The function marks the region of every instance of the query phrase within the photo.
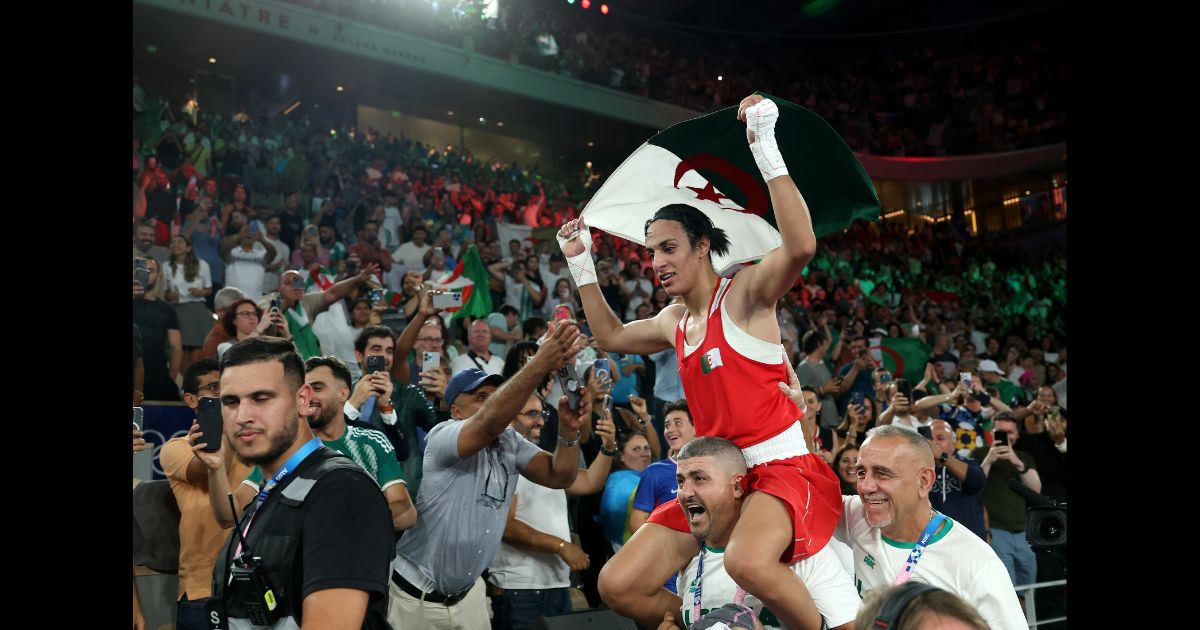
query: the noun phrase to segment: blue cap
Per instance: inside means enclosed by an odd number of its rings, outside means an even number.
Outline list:
[[[457,373],[451,378],[445,390],[445,399],[448,404],[453,404],[455,399],[464,392],[472,392],[485,384],[501,385],[504,381],[503,377],[499,375],[490,375],[477,368],[468,368]]]

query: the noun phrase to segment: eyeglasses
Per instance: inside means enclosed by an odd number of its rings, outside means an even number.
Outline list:
[[[258,317],[258,311],[240,311],[235,313],[239,317],[252,317],[250,316]]]
[[[499,452],[493,455],[494,448],[489,447],[484,450],[488,468],[488,472],[485,482],[484,490],[476,504],[495,510],[500,508],[505,502],[507,495],[510,475],[500,458]],[[497,467],[504,472],[504,485],[499,498],[494,495],[494,489],[491,482],[492,474]]]
[[[444,341],[442,338],[434,337],[418,337],[417,340],[418,341],[429,343],[432,343],[440,345],[444,343]]]
[[[517,415],[531,419],[535,419],[540,417],[545,418],[548,413],[544,410],[540,411],[536,410],[531,410],[526,412],[522,412]]]
[[[197,392],[203,392],[209,390],[214,393],[219,392],[220,382],[219,380],[213,382],[206,385],[201,386],[197,388]]]

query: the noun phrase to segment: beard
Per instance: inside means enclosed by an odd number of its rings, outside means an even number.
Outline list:
[[[138,243],[138,247],[140,251],[145,252],[149,252],[154,244],[154,240],[139,240]]]
[[[316,415],[310,415],[306,417],[307,422],[309,427],[315,430],[322,429],[327,426],[338,413],[339,409],[335,407],[322,404],[320,408],[320,413]]]
[[[278,434],[271,436],[263,435],[269,439],[268,449],[260,455],[244,455],[238,451],[238,459],[248,465],[257,465],[264,471],[264,475],[273,474],[264,467],[274,462],[294,444],[299,431],[299,416],[293,411],[296,422],[286,422]]]

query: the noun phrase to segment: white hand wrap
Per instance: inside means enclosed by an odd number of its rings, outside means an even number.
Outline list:
[[[556,233],[557,240],[561,250],[566,243],[578,238],[584,246],[584,251],[576,256],[567,257],[566,262],[575,282],[577,289],[589,284],[594,284],[598,282],[597,275],[591,253],[592,241],[590,234],[590,228],[585,228],[577,231],[571,238],[564,238]]]
[[[768,98],[745,110],[746,121],[748,130],[754,133],[755,141],[749,146],[758,167],[766,182],[777,177],[788,174],[787,168],[777,145],[774,130],[779,114],[778,106]]]

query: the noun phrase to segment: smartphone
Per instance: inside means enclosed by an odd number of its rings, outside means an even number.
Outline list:
[[[221,445],[223,423],[220,405],[220,399],[215,397],[200,397],[198,407],[198,417],[199,429],[203,434],[202,440],[207,444],[202,450],[208,452],[214,452],[219,450]]]
[[[614,401],[611,395],[605,395],[602,402],[602,410],[611,416],[613,409]]]
[[[965,384],[969,391],[973,387],[972,374],[968,372],[961,372],[960,377],[961,381]]]
[[[865,395],[861,392],[852,392],[850,399],[849,404],[859,408],[863,408],[864,406]]]
[[[572,319],[570,308],[566,305],[561,304],[554,309],[553,316],[553,320],[568,320]]]
[[[597,379],[603,382],[605,382],[611,379],[610,368],[609,370],[610,365],[608,360],[603,358],[594,360],[593,371]]]
[[[913,402],[912,397],[914,387],[912,383],[906,379],[896,379],[895,384],[897,393],[904,396],[911,403]]]
[[[450,293],[435,293],[432,297],[432,303],[434,307],[440,309],[461,308],[463,304],[461,292],[452,292]]]
[[[369,299],[373,307],[383,302],[384,290],[381,288],[375,288],[370,291],[369,295]]]
[[[885,371],[880,373],[879,381],[881,385],[882,384],[892,382],[893,376],[888,372]]]
[[[1003,430],[998,430],[994,432],[994,445],[1000,445],[1009,446],[1009,438],[1007,432]]]
[[[574,378],[567,366],[560,366],[557,373],[560,385],[564,393],[568,398],[568,406],[573,410],[578,410],[580,406],[580,402],[582,398],[582,389],[578,381]]]
[[[258,236],[258,225],[256,221],[251,221],[249,225],[249,231],[252,236]]]
[[[133,277],[134,281],[138,282],[142,287],[146,287],[149,283],[148,261],[143,258],[134,259],[134,266]]]
[[[366,358],[366,372],[369,374],[379,372],[387,372],[386,361],[386,357],[379,355],[371,355]]]
[[[277,297],[275,297],[270,300],[269,310],[274,311],[281,311],[281,300]]]
[[[440,364],[441,354],[436,352],[430,352],[426,351],[422,353],[422,362],[421,371],[427,371],[440,368]]]
[[[1045,415],[1045,419],[1048,423],[1051,422],[1056,422],[1061,419],[1061,415],[1060,408],[1056,405],[1049,407]]]
[[[133,430],[141,430],[144,420],[144,411],[142,407],[132,407],[132,416]]]

